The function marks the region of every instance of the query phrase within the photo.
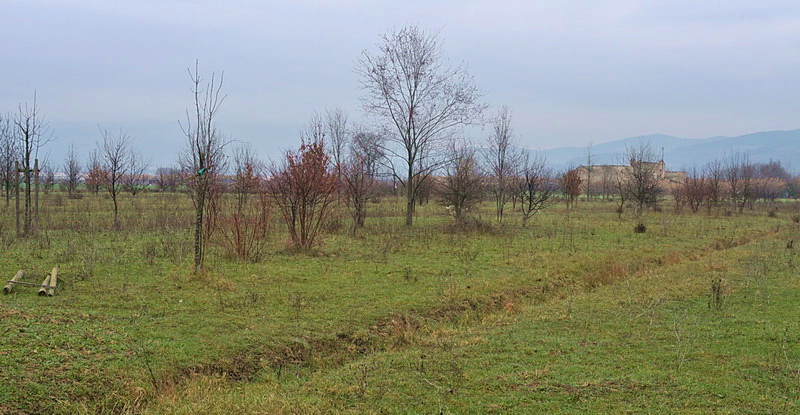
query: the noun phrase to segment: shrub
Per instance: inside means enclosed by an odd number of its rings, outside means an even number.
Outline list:
[[[251,208],[238,206],[232,214],[221,216],[218,224],[225,252],[228,257],[243,260],[256,261],[261,259],[265,253],[265,245],[269,231],[270,219],[270,209],[266,194],[260,193],[259,203]]]
[[[294,246],[309,251],[316,241],[337,194],[337,177],[330,167],[330,159],[320,141],[302,145],[297,153],[287,153],[283,166],[273,166],[270,171],[272,177],[268,184],[269,191],[287,227]]]

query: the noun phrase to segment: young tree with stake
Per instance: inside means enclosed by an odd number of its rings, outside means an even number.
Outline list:
[[[5,206],[9,207],[13,189],[16,184],[18,176],[15,165],[20,159],[20,149],[15,132],[15,127],[12,121],[12,115],[0,115],[0,181],[5,192]]]
[[[49,127],[45,122],[39,111],[35,93],[33,103],[30,107],[27,103],[24,105],[20,104],[18,113],[13,122],[16,130],[16,135],[20,148],[21,162],[19,166],[23,173],[24,216],[21,232],[22,236],[28,236],[35,231],[35,214],[38,210],[38,206],[34,206],[35,201],[32,197],[32,190],[34,186],[34,177],[39,149],[52,140]]]
[[[199,73],[199,65],[197,61],[194,72],[189,70],[194,101],[194,111],[187,110],[185,123],[180,123],[183,132],[187,139],[187,146],[181,162],[186,174],[187,185],[190,187],[195,210],[194,249],[194,264],[193,271],[197,276],[202,271],[207,235],[209,229],[206,223],[208,210],[213,214],[214,201],[216,176],[221,173],[224,161],[224,148],[226,144],[216,126],[216,117],[225,98],[221,93],[224,74],[217,78],[213,71],[210,81],[205,84]]]

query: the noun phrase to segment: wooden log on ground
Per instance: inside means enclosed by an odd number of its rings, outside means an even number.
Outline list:
[[[38,292],[39,297],[40,296],[46,296],[47,294],[47,290],[49,287],[49,282],[52,276],[48,275],[45,279],[41,285],[41,287]]]
[[[20,269],[3,289],[3,293],[6,294],[10,294],[12,290],[13,284],[14,283],[18,281],[23,276],[24,272]]]
[[[57,266],[52,269],[51,275],[50,273],[49,287],[47,290],[47,295],[49,296],[53,296],[57,285],[58,275],[59,269]]]

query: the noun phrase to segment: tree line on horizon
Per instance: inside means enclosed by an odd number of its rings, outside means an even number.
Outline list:
[[[665,187],[654,172],[655,154],[646,143],[629,149],[621,158],[631,162],[623,174],[613,178],[592,177],[591,154],[587,161],[585,178],[575,168],[557,172],[549,167],[546,160],[516,146],[511,109],[503,106],[488,115],[489,108],[464,65],[452,66],[447,62],[438,35],[410,25],[383,35],[375,51],[363,51],[354,68],[361,80],[363,108],[375,125],[350,125],[347,114],[337,109],[314,115],[301,131],[299,148],[270,163],[261,162],[248,144],[235,144],[223,136],[215,119],[227,96],[222,91],[224,76],[212,72],[209,79],[202,78],[197,61],[189,71],[193,104],[179,124],[186,141],[175,166],[157,168],[152,178],[147,172],[151,164],[135,149],[133,138],[124,133],[100,128],[100,138],[85,164],[81,163],[72,145],[63,160],[61,186],[71,198],[81,197],[80,184],[90,193],[107,192],[112,200],[114,229],[119,228],[118,195],[128,191],[134,198],[155,180],[158,191],[189,193],[194,207],[194,273],[202,273],[206,244],[217,227],[237,258],[257,256],[258,240],[266,236],[270,214],[274,209],[285,222],[293,245],[305,251],[313,248],[333,207],[341,204],[351,213],[353,234],[366,223],[368,202],[380,195],[401,194],[405,200],[405,225],[413,226],[415,207],[434,196],[461,225],[482,201],[491,200],[497,224],[504,221],[509,204],[525,226],[536,213],[560,201],[574,209],[580,195],[617,202],[619,215],[630,205],[637,217],[647,209],[656,209],[665,194],[670,193],[678,211],[686,205],[695,213],[704,205],[710,213],[728,203],[732,210],[741,212],[760,198],[769,201],[798,194],[799,183],[778,163],[754,164],[744,154],[734,153],[699,170],[692,170],[682,182]],[[0,178],[8,207],[14,187],[24,188],[26,209],[30,202],[31,174],[40,151],[53,137],[34,99],[33,105],[21,104],[16,114],[0,115]],[[57,175],[54,162],[47,157],[39,166],[45,193],[55,188]],[[488,125],[488,134],[479,145],[464,136],[464,126]],[[233,194],[233,207],[221,207],[225,193]]]

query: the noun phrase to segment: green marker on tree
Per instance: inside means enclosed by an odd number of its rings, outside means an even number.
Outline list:
[[[202,168],[197,171],[198,176],[202,176],[203,175],[207,172],[207,168]]]

